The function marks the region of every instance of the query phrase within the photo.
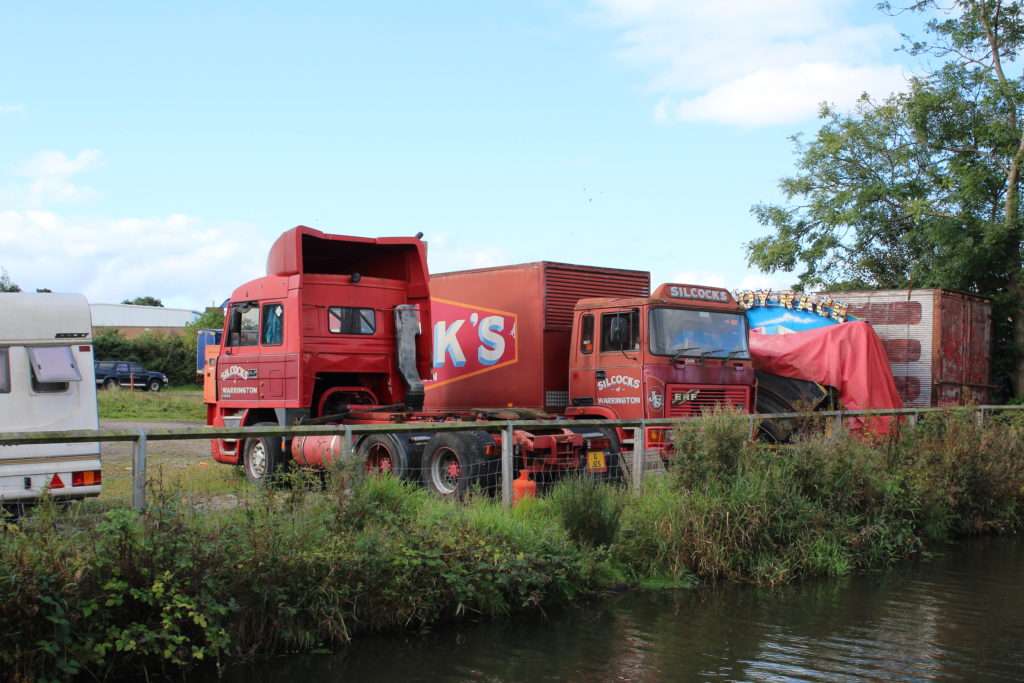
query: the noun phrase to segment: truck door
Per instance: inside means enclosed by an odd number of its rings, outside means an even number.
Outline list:
[[[633,309],[605,312],[600,314],[599,350],[594,371],[594,392],[596,405],[609,407],[621,419],[642,417],[642,357],[639,309]]]
[[[260,398],[275,399],[285,399],[286,356],[283,351],[284,335],[284,306],[281,301],[262,304],[262,320],[260,338],[261,353],[258,370],[259,376]]]
[[[227,334],[222,344],[221,353],[217,359],[217,369],[218,395],[221,401],[239,401],[248,402],[258,400],[259,360],[260,306],[258,301],[233,302],[229,308]]]

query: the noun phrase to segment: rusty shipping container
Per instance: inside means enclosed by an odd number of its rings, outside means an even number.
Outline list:
[[[567,407],[569,349],[575,302],[586,297],[649,297],[650,276],[649,272],[546,262],[522,264],[431,275],[433,354],[433,379],[426,383],[426,408],[474,408],[515,407],[560,413]]]
[[[868,321],[880,337],[885,347],[900,396],[905,407],[951,406],[970,404],[987,404],[990,398],[991,330],[992,302],[983,297],[945,289],[834,292],[829,295],[850,305],[849,312]]]

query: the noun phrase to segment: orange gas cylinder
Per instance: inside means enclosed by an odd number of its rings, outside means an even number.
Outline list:
[[[513,481],[513,505],[516,505],[521,500],[528,497],[535,498],[537,487],[536,482],[530,479],[528,470],[521,470],[518,478]]]

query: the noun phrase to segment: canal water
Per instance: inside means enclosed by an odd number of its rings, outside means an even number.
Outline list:
[[[1024,681],[1024,538],[975,539],[951,545],[933,557],[914,560],[887,570],[835,580],[814,580],[773,590],[741,585],[725,585],[701,590],[625,594],[595,603],[552,613],[437,629],[426,635],[368,639],[336,654],[285,658],[228,670],[222,679],[228,682],[311,683],[315,681],[850,681]]]

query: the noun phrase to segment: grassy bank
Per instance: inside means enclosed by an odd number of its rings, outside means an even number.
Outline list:
[[[52,677],[123,675],[337,645],[382,630],[423,628],[443,620],[492,616],[588,598],[623,582],[682,585],[725,579],[773,584],[816,575],[836,575],[892,562],[956,535],[1018,529],[1024,516],[1024,453],[1016,424],[992,421],[983,426],[954,413],[930,419],[898,441],[871,443],[825,434],[784,449],[770,449],[746,442],[747,423],[727,415],[711,416],[677,431],[677,457],[667,475],[649,479],[640,497],[620,488],[570,481],[547,496],[506,512],[487,497],[450,505],[396,481],[334,472],[325,487],[301,485],[281,492],[243,494],[237,506],[199,513],[178,492],[158,489],[151,492],[152,509],[143,516],[125,508],[75,520],[51,506],[0,532],[0,669],[12,680]]]
[[[201,389],[180,390],[169,390],[154,392],[118,388],[97,391],[99,419],[115,419],[161,421],[192,421],[205,423],[206,415],[202,397]]]

